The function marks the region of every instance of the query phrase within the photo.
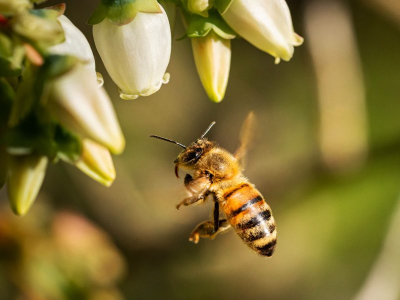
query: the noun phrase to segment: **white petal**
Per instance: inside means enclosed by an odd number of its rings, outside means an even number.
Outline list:
[[[95,60],[89,43],[86,38],[80,30],[65,16],[61,14],[58,19],[64,31],[65,36],[65,40],[64,42],[51,47],[49,50],[51,54],[65,55],[69,55],[74,56],[86,63],[87,67],[95,73]]]
[[[125,141],[114,110],[110,100],[104,88],[99,88],[95,79],[90,76],[90,71],[78,64],[66,74],[59,78],[53,83],[50,96],[49,107],[58,120],[69,129],[93,140],[105,146],[112,152],[117,154],[122,152],[125,145]]]

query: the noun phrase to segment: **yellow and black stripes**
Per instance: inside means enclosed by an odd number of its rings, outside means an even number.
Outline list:
[[[252,185],[246,183],[237,186],[224,193],[224,199],[225,201],[224,210],[230,223],[244,242],[255,251],[264,256],[271,256],[275,250],[276,242],[276,228],[275,221],[272,215],[271,209],[262,196]]]
[[[259,195],[254,198],[250,200],[246,203],[237,209],[231,212],[229,216],[227,217],[232,218],[236,216],[242,212],[246,210],[250,207],[259,202],[264,200],[261,195]]]

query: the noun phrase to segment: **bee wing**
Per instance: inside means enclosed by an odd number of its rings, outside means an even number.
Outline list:
[[[234,155],[240,162],[241,165],[244,166],[244,159],[246,154],[250,148],[253,144],[256,120],[255,115],[253,111],[251,111],[248,115],[242,126],[240,133],[240,145],[238,149],[236,151]]]

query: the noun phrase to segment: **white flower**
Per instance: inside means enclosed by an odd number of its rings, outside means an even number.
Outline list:
[[[11,155],[9,162],[8,185],[8,191],[10,203],[13,210],[17,215],[25,215],[35,200],[42,184],[45,175],[48,162],[48,158],[45,156],[27,155],[15,156]]]
[[[240,35],[256,47],[270,54],[276,58],[276,64],[281,60],[289,61],[293,55],[294,47],[302,44],[303,38],[298,35],[294,32],[289,8],[284,0],[233,0],[228,9],[222,15],[225,21]]]
[[[98,87],[96,81],[91,75],[90,71],[78,63],[70,71],[55,79],[51,86],[49,97],[48,105],[51,111],[66,128],[72,131],[90,139],[106,147],[113,153],[118,154],[122,152],[125,146],[125,140],[118,122],[114,109],[106,92],[103,87]]]
[[[126,100],[135,99],[140,96],[148,96],[158,91],[163,83],[169,82],[169,74],[165,72],[169,62],[171,51],[171,35],[169,23],[167,16],[163,8],[161,7],[162,13],[146,13],[138,12],[134,19],[130,23],[120,26],[114,25],[111,21],[106,18],[100,23],[93,26],[93,33],[96,46],[107,70],[113,80],[119,88],[121,98]]]
[[[84,62],[86,67],[93,73],[96,79],[95,62],[94,56],[89,43],[83,33],[65,16],[61,14],[58,19],[64,31],[65,37],[65,42],[52,46],[49,50],[50,54],[63,55],[69,55],[74,56]],[[102,78],[99,78],[99,84],[102,85]]]

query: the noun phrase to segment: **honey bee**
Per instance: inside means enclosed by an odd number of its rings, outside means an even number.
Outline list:
[[[230,153],[205,137],[215,123],[211,123],[205,132],[194,142],[188,146],[166,138],[154,135],[152,137],[176,144],[184,149],[174,161],[175,167],[175,175],[179,178],[178,170],[180,169],[194,175],[186,174],[183,182],[189,195],[175,207],[187,206],[202,203],[210,196],[214,202],[213,218],[197,225],[191,234],[189,240],[197,244],[200,237],[213,239],[219,234],[233,227],[240,238],[252,249],[261,255],[269,257],[273,254],[276,246],[277,236],[275,221],[270,208],[259,191],[249,181],[242,173],[242,161],[247,151],[254,121],[254,114],[250,113],[243,124],[240,136],[240,145],[234,155]],[[227,218],[220,218],[220,205]]]

